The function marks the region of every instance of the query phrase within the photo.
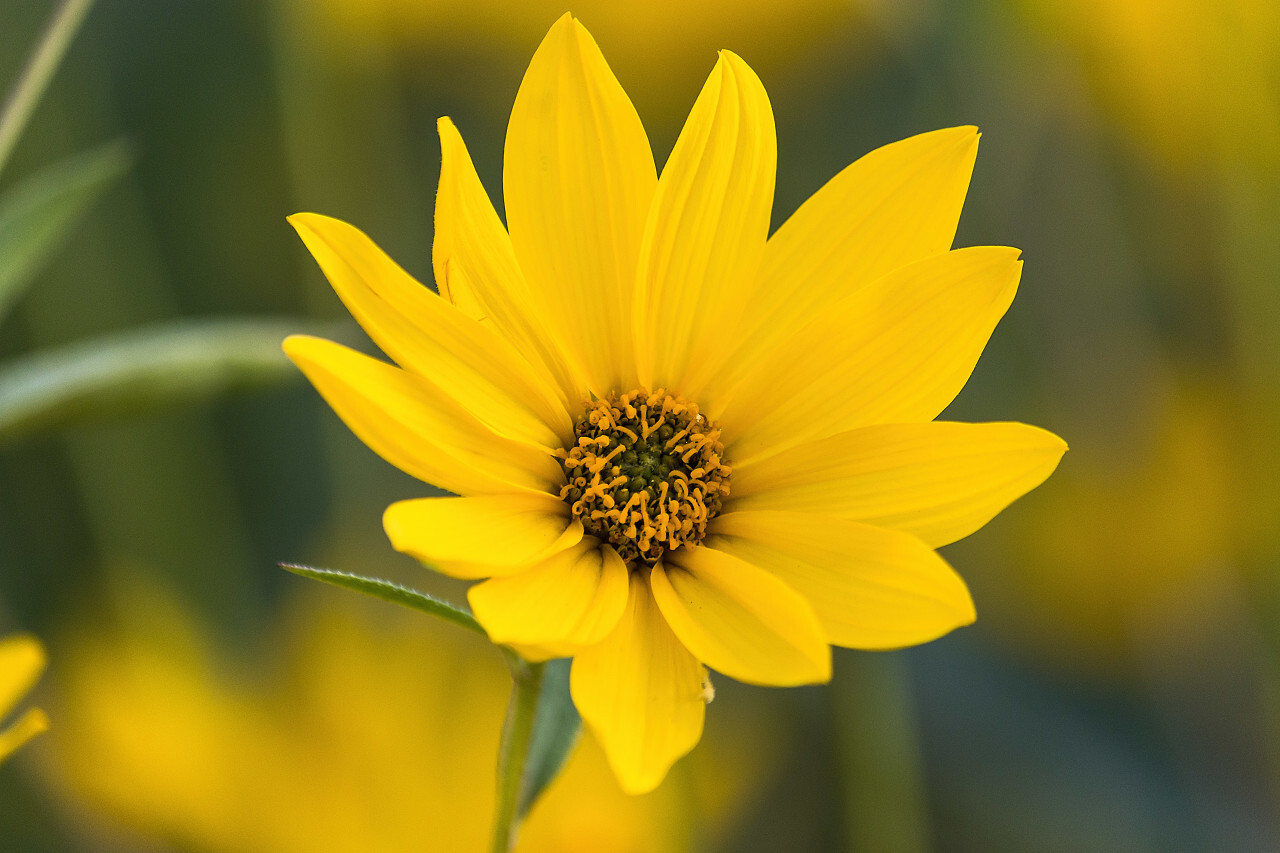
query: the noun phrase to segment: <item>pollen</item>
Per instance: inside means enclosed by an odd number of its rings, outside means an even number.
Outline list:
[[[729,493],[730,467],[724,462],[719,426],[699,413],[697,405],[662,390],[637,390],[590,401],[575,427],[576,445],[559,453],[568,481],[560,495],[570,505],[573,516],[581,521],[587,533],[612,544],[624,561],[633,568],[655,564],[666,551],[698,544]]]

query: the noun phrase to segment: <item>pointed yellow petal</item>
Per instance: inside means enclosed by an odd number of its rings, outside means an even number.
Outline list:
[[[472,587],[467,594],[473,612],[495,643],[538,646],[546,653],[559,652],[558,656],[569,656],[579,647],[598,643],[614,628],[626,607],[629,589],[629,571],[612,547],[602,547],[595,538],[588,537],[574,547],[556,554],[530,569],[508,577],[498,577]]]
[[[552,343],[513,250],[510,239],[482,185],[461,136],[448,118],[437,121],[442,149],[441,174],[436,204],[433,264],[438,287],[452,299],[454,304],[484,324],[491,324],[519,350],[531,364],[542,366],[557,382],[563,399],[576,404],[585,392],[585,383]]]
[[[751,510],[789,510],[835,516],[912,533],[933,548],[965,537],[981,527],[1013,501],[1043,482],[1054,470],[1067,447],[1060,438],[1042,429],[1019,423],[981,423],[930,422],[866,427],[802,445],[733,473],[732,491],[724,512]]]
[[[303,372],[347,426],[377,454],[412,476],[459,494],[499,494],[525,490],[558,493],[564,474],[557,461],[544,450],[499,437],[447,396],[421,378],[327,340],[297,334],[285,340],[284,351]]]
[[[737,391],[720,417],[725,427],[726,455],[737,467],[800,443],[869,424],[928,421],[942,411],[966,383],[989,337],[1014,296],[1021,269],[1018,250],[1000,247],[977,247],[939,254],[898,270],[856,292],[770,354]]]
[[[768,571],[809,600],[832,645],[866,649],[898,648],[930,641],[975,619],[974,606],[965,583],[939,555],[909,534],[836,518],[805,513],[770,511],[748,511],[723,514],[712,521],[704,544]]]
[[[324,216],[302,213],[289,219],[349,310],[381,348],[407,370],[426,378],[501,436],[549,447],[560,447],[572,437],[572,423],[548,376],[539,376],[498,332],[473,320],[416,281],[359,230],[346,223]]]
[[[976,156],[979,135],[975,127],[958,127],[925,133],[881,147],[848,166],[809,199],[768,239],[756,292],[742,324],[747,332],[758,330],[763,334],[752,346],[757,349],[803,325],[808,319],[820,316],[835,302],[898,268],[951,248]]]
[[[561,500],[549,494],[525,493],[456,498],[427,498],[407,500],[391,504],[384,512],[383,525],[393,547],[446,574],[469,579],[522,572],[550,556],[576,545],[583,537],[581,522],[569,520],[568,506]]]
[[[659,785],[673,763],[696,746],[702,732],[705,710],[702,688],[704,670],[671,631],[654,602],[642,573],[633,571],[629,578],[629,596],[626,608],[612,632],[603,641],[576,654],[571,668],[571,691],[575,706],[602,746],[623,790],[630,794],[646,793]]]
[[[46,663],[45,653],[42,644],[34,637],[24,634],[15,634],[0,639],[0,718],[4,717],[33,687],[43,671]]]
[[[29,709],[13,724],[8,728],[0,731],[0,764],[17,749],[32,738],[48,729],[49,723],[47,716],[38,709]]]
[[[717,366],[732,352],[739,333],[737,322],[749,296],[749,283],[754,280],[768,233],[776,168],[776,130],[767,94],[754,72],[737,56],[724,50],[693,108],[662,173],[645,232],[636,301],[641,386],[671,388],[688,397],[696,397]]]
[[[742,682],[775,686],[789,686],[829,681],[831,674],[830,648],[812,609],[802,596],[768,572],[721,551],[698,547],[669,552],[651,573],[652,594],[673,632],[693,654],[710,667]]]
[[[657,180],[651,149],[638,115],[586,29],[567,13],[554,25],[534,55],[516,97],[509,124],[504,157],[504,192],[511,242],[530,286],[559,342],[586,371],[590,389],[599,395],[636,386],[631,311],[636,266],[646,218]]]

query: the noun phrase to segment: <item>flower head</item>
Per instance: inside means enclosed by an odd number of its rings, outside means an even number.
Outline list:
[[[830,679],[830,645],[890,649],[931,640],[975,618],[968,589],[933,549],[969,534],[1052,472],[1066,446],[1049,432],[1017,423],[965,424],[933,421],[960,390],[1015,291],[1022,265],[1014,248],[950,249],[979,139],[973,127],[930,132],[872,152],[842,171],[769,237],[777,151],[771,107],[759,79],[737,55],[722,52],[659,178],[640,119],[585,28],[566,14],[538,48],[517,96],[507,133],[503,188],[508,223],[499,220],[452,122],[440,121],[443,154],[433,259],[438,295],[419,284],[352,226],[310,213],[290,219],[349,309],[397,367],[314,337],[290,337],[284,348],[341,417],[372,449],[408,473],[461,496],[403,501],[388,508],[383,521],[393,546],[456,578],[487,579],[469,589],[471,607],[492,638],[533,659],[572,655],[572,697],[627,791],[649,791],[701,737],[707,667],[756,685],[797,685]]]
[[[19,634],[0,638],[0,722],[34,686],[45,666],[45,655],[42,644],[33,637]],[[45,714],[37,709],[29,709],[8,727],[0,728],[0,763],[30,739],[48,728],[48,720]]]

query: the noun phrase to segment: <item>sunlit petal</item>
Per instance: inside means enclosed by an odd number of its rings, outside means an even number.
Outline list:
[[[537,374],[499,332],[470,318],[412,278],[359,230],[339,220],[314,214],[296,214],[289,218],[344,303],[379,346],[403,367],[429,380],[497,433],[510,438],[557,448],[571,435],[571,422],[563,404],[546,390],[550,382]]]
[[[494,325],[531,363],[542,366],[555,378],[561,399],[576,403],[586,387],[578,369],[571,365],[548,335],[538,306],[531,296],[524,274],[516,260],[510,239],[482,184],[460,134],[449,119],[441,118],[438,123],[442,152],[441,174],[436,203],[433,266],[440,291],[480,322]]]
[[[940,254],[898,270],[841,302],[758,364],[754,372],[736,392],[722,415],[726,428],[727,453],[737,467],[802,442],[871,424],[926,421],[936,417],[965,385],[995,326],[1012,301],[1021,270],[1018,250],[1000,247],[979,247]]]
[[[1044,481],[1054,470],[1067,447],[1060,438],[1042,429],[1018,423],[981,423],[930,422],[866,427],[798,446],[734,473],[733,492],[725,507],[726,513],[747,510],[788,510],[830,515],[909,532],[934,548],[962,538],[980,528],[1013,501]]]
[[[394,547],[443,572],[457,577],[474,578],[522,572],[546,558],[578,543],[583,535],[582,524],[570,519],[565,503],[548,494],[525,493],[456,498],[425,498],[400,501],[389,506],[383,516],[384,528]]]
[[[797,330],[825,313],[850,294],[898,268],[951,248],[976,156],[979,135],[974,127],[957,127],[918,135],[878,148],[848,166],[810,198],[768,239],[755,289],[739,329],[741,342],[728,370],[757,362]]]
[[[0,638],[0,718],[4,717],[33,687],[45,668],[46,658],[42,644],[32,636],[24,634],[16,634]]]
[[[645,232],[636,297],[641,385],[674,389],[695,398],[718,365],[733,352],[738,336],[738,320],[749,296],[749,284],[756,274],[768,232],[776,171],[776,131],[768,97],[756,74],[735,54],[723,50],[664,167]]]
[[[595,42],[579,22],[566,14],[554,25],[532,59],[511,112],[504,158],[504,194],[512,243],[529,285],[559,343],[586,372],[590,389],[598,394],[635,385],[631,311],[636,265],[647,215],[657,179],[648,140],[635,109],[608,67]]]
[[[300,335],[286,339],[284,350],[353,432],[376,453],[410,475],[459,494],[499,494],[523,490],[554,492],[563,481],[563,472],[550,454],[531,445],[516,443],[498,436],[435,387],[412,374],[326,340]]]

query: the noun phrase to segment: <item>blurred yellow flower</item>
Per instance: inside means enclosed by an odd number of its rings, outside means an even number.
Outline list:
[[[491,637],[533,659],[573,656],[572,696],[627,792],[648,792],[697,743],[703,728],[705,665],[740,681],[773,686],[823,682],[830,678],[830,645],[889,649],[931,640],[975,618],[965,583],[932,549],[968,535],[1051,473],[1066,447],[1054,434],[1022,424],[934,422],[962,387],[1013,295],[1022,269],[1017,250],[997,246],[950,250],[976,152],[978,133],[967,126],[924,134],[870,153],[827,183],[768,242],[777,144],[770,104],[760,81],[740,57],[722,52],[660,176],[638,116],[585,28],[566,14],[538,48],[516,97],[507,134],[504,177],[507,227],[498,219],[452,122],[440,120],[443,154],[433,261],[440,297],[419,284],[352,226],[311,213],[290,219],[347,306],[398,368],[325,340],[296,335],[285,342],[286,351],[358,437],[401,470],[464,497],[409,500],[388,507],[383,524],[394,546],[453,577],[490,580],[470,588],[469,603]]]
[[[697,3],[663,0],[640,3],[619,3],[612,0],[583,0],[573,4],[573,11],[610,50],[613,68],[638,91],[631,92],[651,108],[685,94],[688,81],[705,71],[708,56],[718,47],[729,43],[761,65],[770,66],[815,51],[824,38],[838,32],[842,45],[858,39],[862,3],[843,0],[795,0],[787,4],[766,0],[707,0]],[[316,34],[328,54],[350,64],[387,47],[421,55],[438,55],[451,49],[502,58],[524,51],[544,34],[547,22],[566,12],[566,4],[557,0],[528,0],[518,3],[501,0],[306,0],[296,5],[296,25]]]
[[[1014,5],[1056,42],[1065,41],[1084,60],[1082,68],[1115,118],[1171,165],[1182,168],[1276,166],[1280,161],[1280,7],[1270,0],[1223,0],[1211,4],[1189,0],[1060,0],[1052,3],[1019,1]]]
[[[1199,577],[1234,573],[1250,563],[1250,549],[1274,548],[1274,503],[1253,486],[1247,469],[1266,457],[1266,447],[1242,451],[1257,405],[1232,397],[1223,383],[1159,377],[1137,397],[1127,434],[1094,435],[1071,467],[1058,475],[1054,489],[1027,507],[1018,526],[1009,530],[1010,548],[1027,570],[1004,586],[1007,600],[992,604],[1023,651],[1031,650],[1067,668],[1104,671],[1116,678],[1134,665],[1134,639],[1141,625],[1158,618],[1180,632],[1184,626],[1161,616],[1183,591],[1200,587]]]
[[[252,672],[229,668],[195,615],[150,582],[129,588],[115,625],[85,625],[61,646],[66,656],[57,683],[59,725],[51,736],[49,775],[71,793],[80,823],[98,813],[98,834],[133,832],[165,845],[214,853],[313,853],[321,850],[460,853],[487,848],[486,826],[494,804],[493,776],[504,700],[511,686],[499,659],[483,643],[419,616],[323,589],[293,603]],[[522,828],[520,850],[526,853],[632,853],[693,850],[696,838],[715,837],[729,825],[777,749],[743,751],[733,747],[751,733],[736,729],[691,767],[682,787],[635,799],[620,791],[599,749],[584,743]],[[137,839],[120,839],[120,849],[133,849]]]
[[[27,635],[11,635],[0,639],[0,722],[14,709],[19,701],[31,690],[44,668],[46,661],[44,649],[37,639]],[[48,719],[40,709],[28,709],[16,721],[0,730],[0,763],[23,744],[48,728]]]

